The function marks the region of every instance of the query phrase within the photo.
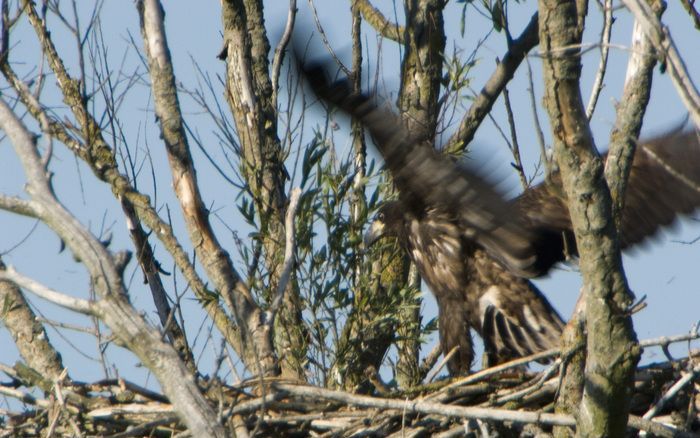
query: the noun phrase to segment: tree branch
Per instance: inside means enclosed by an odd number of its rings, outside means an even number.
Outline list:
[[[299,203],[301,188],[296,188],[291,191],[285,219],[285,226],[286,234],[283,267],[276,293],[269,310],[270,315],[267,319],[266,323],[271,329],[277,312],[282,304],[285,292],[287,288],[295,262],[295,253],[296,245],[294,220]]]
[[[664,64],[666,65],[672,81],[679,95],[689,112],[696,126],[700,126],[700,96],[688,73],[684,63],[667,28],[663,26],[650,6],[642,0],[622,0],[640,23],[644,31],[656,50],[658,56],[663,59]]]
[[[466,147],[472,140],[477,129],[490,110],[507,83],[512,79],[515,72],[529,51],[539,43],[538,31],[538,14],[535,13],[528,24],[519,37],[512,41],[507,52],[497,66],[495,70],[475,99],[469,110],[462,120],[458,129],[447,142],[445,152],[452,154],[458,154],[464,151]]]
[[[585,383],[577,425],[578,433],[584,436],[623,436],[626,430],[634,371],[640,352],[627,308],[633,302],[624,275],[615,227],[612,219],[610,194],[603,178],[603,166],[595,148],[582,100],[579,84],[581,70],[579,49],[583,30],[584,12],[576,1],[539,0],[540,22],[539,31],[543,57],[545,85],[545,105],[549,113],[554,139],[554,154],[561,171],[563,185],[580,255],[580,267],[584,285],[587,337]]]
[[[225,433],[216,416],[200,392],[192,376],[179,359],[174,349],[162,341],[159,333],[148,325],[129,303],[113,259],[102,244],[83,227],[58,201],[53,194],[50,182],[32,136],[4,101],[0,97],[0,126],[8,136],[27,176],[26,190],[36,204],[37,215],[64,240],[75,255],[80,258],[90,274],[92,285],[102,300],[90,305],[91,310],[105,322],[119,338],[155,375],[164,391],[176,407],[182,419],[195,435],[223,437]]]
[[[376,8],[371,4],[369,0],[356,0],[355,2],[363,17],[379,34],[386,38],[402,44],[405,31],[405,27],[391,22]]]
[[[284,32],[275,50],[272,66],[271,77],[272,90],[273,94],[272,101],[273,106],[277,108],[279,80],[281,65],[284,59],[284,55],[294,29],[295,20],[297,11],[296,0],[290,0],[286,24]]]
[[[11,335],[21,356],[28,366],[49,379],[56,379],[62,374],[64,370],[60,354],[50,343],[44,327],[25,299],[21,291],[14,282],[6,281],[0,281],[0,299],[3,309],[0,313],[0,319]],[[6,273],[4,263],[0,259],[0,276]]]
[[[239,326],[245,330],[246,351],[241,352],[247,367],[261,374],[273,373],[277,368],[277,362],[271,340],[271,331],[264,327],[262,312],[255,302],[249,290],[236,271],[228,254],[220,245],[209,222],[208,213],[201,196],[180,109],[167,39],[164,30],[164,16],[162,7],[157,0],[147,0],[140,3],[141,28],[154,94],[155,111],[158,117],[172,173],[174,189],[179,201],[192,242],[210,279],[214,282],[234,315]]]
[[[601,91],[603,87],[603,82],[607,68],[609,48],[610,38],[613,21],[613,7],[612,0],[604,0],[603,7],[603,12],[604,22],[603,29],[601,33],[600,44],[601,56],[599,65],[594,82],[589,100],[586,109],[586,117],[591,120]]]
[[[623,92],[618,105],[615,126],[611,134],[609,150],[605,167],[605,175],[612,198],[613,219],[619,223],[625,199],[624,195],[636,148],[637,140],[640,134],[644,115],[650,98],[653,75],[653,69],[656,64],[656,60],[653,55],[653,47],[648,38],[644,37],[640,23],[636,20],[633,28],[631,50]]]
[[[0,279],[11,282],[22,288],[27,290],[44,299],[67,309],[81,313],[91,315],[96,315],[96,309],[93,302],[86,300],[71,297],[67,295],[49,288],[34,280],[20,274],[11,266],[4,269],[0,269]]]

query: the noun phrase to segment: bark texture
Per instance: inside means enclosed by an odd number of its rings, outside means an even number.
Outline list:
[[[570,0],[540,0],[540,43],[543,55],[545,87],[545,105],[549,113],[554,137],[554,156],[561,170],[563,184],[580,254],[580,268],[583,277],[586,311],[587,344],[584,389],[577,422],[577,432],[582,436],[623,436],[627,422],[634,370],[640,354],[628,309],[632,299],[625,278],[612,214],[610,193],[603,177],[603,165],[597,153],[586,117],[579,86],[581,66],[579,46],[583,29],[584,3]]]

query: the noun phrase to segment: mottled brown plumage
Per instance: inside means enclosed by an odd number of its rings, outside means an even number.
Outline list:
[[[403,128],[399,117],[389,110],[376,105],[370,97],[352,93],[346,81],[328,85],[321,69],[308,69],[306,74],[314,90],[323,98],[359,119],[370,132],[390,171],[399,194],[398,199],[384,205],[366,235],[366,244],[370,244],[380,236],[388,234],[396,236],[436,297],[439,309],[440,337],[444,354],[459,346],[448,367],[452,374],[468,373],[473,359],[472,343],[469,329],[473,328],[483,339],[491,363],[556,347],[564,323],[537,288],[527,279],[545,274],[556,263],[577,254],[568,210],[563,201],[542,184],[529,189],[513,201],[508,201],[474,168],[461,165],[435,151],[424,134],[409,132]],[[700,145],[695,131],[676,132],[657,138],[638,147],[628,185],[620,232],[621,247],[627,248],[650,236],[661,226],[670,224],[679,213],[689,213],[700,205]]]
[[[455,375],[468,373],[473,359],[473,352],[470,328],[474,329],[484,340],[488,362],[494,364],[509,358],[523,356],[556,347],[564,322],[535,286],[528,280],[511,272],[473,241],[448,214],[438,209],[430,209],[416,213],[400,199],[385,203],[365,236],[366,246],[383,235],[395,236],[409,255],[436,298],[439,314],[439,331],[442,348],[445,354],[458,347],[448,364],[449,373]]]

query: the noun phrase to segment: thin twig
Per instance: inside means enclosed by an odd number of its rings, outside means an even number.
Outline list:
[[[532,74],[532,69],[528,58],[526,62],[527,66],[527,75],[529,83],[529,93],[534,125],[540,151],[540,160],[544,163],[546,176],[548,177],[551,172],[551,162],[547,155],[546,146],[543,132],[539,118],[537,107],[538,107],[535,95],[534,84]]]
[[[528,188],[528,182],[524,171],[520,154],[520,150],[517,135],[517,131],[515,125],[514,117],[509,97],[509,93],[507,87],[504,87],[503,91],[504,103],[506,109],[508,122],[512,141],[511,146],[512,144],[511,150],[514,160],[514,164],[524,190]]]
[[[603,87],[603,82],[607,68],[609,47],[613,18],[612,0],[605,0],[603,7],[604,24],[600,40],[601,54],[601,58],[588,104],[586,110],[587,119],[590,121],[597,104],[598,99]]]
[[[328,52],[347,77],[351,76],[351,72],[340,60],[330,44],[318,16],[313,0],[307,0],[311,8],[315,22],[321,38]]]

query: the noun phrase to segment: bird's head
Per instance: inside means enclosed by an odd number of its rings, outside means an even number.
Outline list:
[[[372,246],[376,241],[385,236],[392,236],[397,237],[400,232],[400,228],[403,221],[403,212],[398,201],[388,201],[379,209],[372,222],[364,235],[363,241],[366,249]]]

